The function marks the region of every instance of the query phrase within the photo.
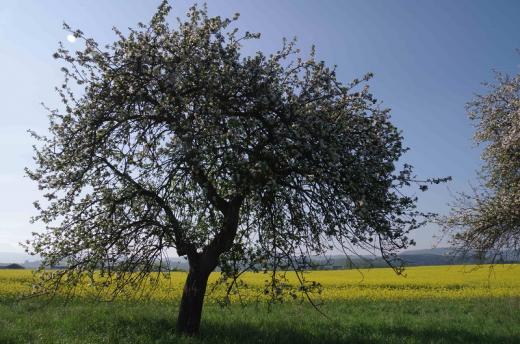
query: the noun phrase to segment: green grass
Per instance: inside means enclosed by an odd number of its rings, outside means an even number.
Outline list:
[[[205,306],[200,336],[196,338],[183,338],[176,335],[174,330],[177,305],[173,303],[137,302],[92,303],[85,300],[77,300],[66,305],[57,302],[49,303],[36,300],[16,301],[4,299],[0,301],[0,343],[212,343],[452,343],[520,343],[520,298],[492,298],[487,299],[452,300],[354,301],[329,302],[321,308],[331,319],[324,318],[308,304],[291,304],[276,305],[269,313],[265,304],[250,304],[244,307],[237,305],[224,309],[214,304]]]

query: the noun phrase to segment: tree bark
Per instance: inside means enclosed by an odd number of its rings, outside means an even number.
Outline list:
[[[184,288],[181,300],[176,327],[178,333],[189,336],[192,336],[198,333],[200,325],[204,298],[208,280],[211,270],[205,269],[199,266],[190,266],[190,268]]]
[[[228,209],[224,211],[224,217],[223,226],[220,232],[216,235],[208,246],[200,253],[192,249],[187,252],[189,264],[189,271],[182,295],[176,327],[178,333],[189,336],[197,334],[199,330],[205,293],[209,276],[218,264],[219,257],[223,252],[227,252],[231,247],[237,231],[239,211],[243,198],[240,196],[233,199]]]

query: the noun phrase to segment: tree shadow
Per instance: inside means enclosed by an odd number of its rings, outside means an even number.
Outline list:
[[[371,327],[353,327],[335,328],[331,323],[331,327],[315,334],[304,330],[299,330],[276,327],[268,330],[262,330],[247,324],[208,323],[203,326],[201,333],[201,340],[205,343],[223,343],[296,343],[300,344],[323,343],[401,343],[405,342],[426,343],[520,343],[520,336],[483,335],[464,330],[427,328],[417,329],[406,327],[390,327],[382,325]]]
[[[414,328],[403,326],[386,326],[381,324],[370,326],[362,326],[358,324],[351,326],[337,326],[331,323],[331,325],[313,332],[313,328],[304,328],[298,329],[285,327],[281,324],[273,323],[264,323],[261,327],[242,322],[203,321],[199,336],[192,338],[182,338],[175,333],[175,321],[163,319],[141,319],[118,319],[117,324],[120,328],[129,329],[139,338],[149,338],[148,342],[161,343],[179,342],[188,343],[289,343],[307,344],[322,343],[404,343],[408,342],[417,343],[520,343],[520,335],[479,334],[464,329],[442,328]]]

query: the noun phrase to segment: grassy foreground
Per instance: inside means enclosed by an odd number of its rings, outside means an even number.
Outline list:
[[[146,301],[131,297],[113,302],[93,302],[82,296],[66,305],[59,301],[47,302],[41,299],[17,300],[16,296],[29,290],[32,276],[29,271],[0,271],[0,343],[247,343],[520,343],[520,266],[510,265],[493,269],[456,266],[409,268],[405,278],[398,276],[388,269],[312,272],[307,278],[321,282],[324,292],[317,298],[324,303],[321,309],[328,317],[322,316],[308,304],[291,301],[275,305],[268,311],[265,301],[261,296],[265,278],[262,274],[244,275],[245,287],[240,294],[245,304],[232,303],[230,307],[219,307],[220,292],[215,290],[207,295],[200,336],[196,338],[182,338],[175,335],[175,322],[179,297],[185,273],[177,273],[165,279]],[[84,295],[88,297],[88,287]]]
[[[520,343],[520,299],[495,299],[471,300],[373,301],[353,300],[326,304],[323,309],[330,319],[324,318],[308,305],[288,304],[276,306],[269,313],[264,305],[248,305],[244,307],[237,305],[224,309],[214,304],[207,305],[204,311],[200,337],[192,339],[175,336],[176,304],[152,301],[147,303],[137,302],[91,303],[84,301],[76,301],[66,306],[57,303],[45,304],[38,302],[15,303],[8,301],[0,302],[0,343],[203,343],[430,343]]]

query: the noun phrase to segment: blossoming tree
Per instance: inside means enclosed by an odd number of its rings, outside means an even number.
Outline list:
[[[396,163],[405,150],[400,133],[389,120],[389,110],[381,109],[365,85],[370,75],[345,85],[336,79],[335,70],[316,60],[313,52],[303,59],[292,41],[284,41],[280,50],[272,54],[241,55],[242,43],[260,36],[250,33],[241,34],[231,26],[238,18],[209,17],[205,8],[192,7],[175,29],[168,25],[169,4],[163,2],[149,24],[141,24],[126,35],[115,29],[118,39],[104,48],[80,31],[70,31],[86,45],[82,51],[70,52],[61,46],[54,58],[65,60],[65,83],[58,90],[64,105],[61,110],[50,110],[49,135],[32,134],[41,141],[35,152],[36,167],[26,172],[45,192],[45,202],[35,204],[40,213],[34,220],[46,223],[48,228],[28,243],[28,250],[43,257],[43,267],[64,264],[65,269],[43,274],[39,291],[76,286],[86,276],[102,275],[91,282],[116,292],[131,283],[139,284],[159,264],[165,264],[168,249],[189,261],[189,270],[180,305],[177,327],[180,333],[193,334],[198,332],[208,276],[218,266],[225,276],[236,276],[240,268],[275,271],[281,267],[301,273],[307,257],[328,252],[331,248],[376,250],[391,264],[396,251],[414,243],[407,234],[422,225],[424,219],[416,209],[416,199],[403,194],[414,178],[409,164],[397,170]]]

